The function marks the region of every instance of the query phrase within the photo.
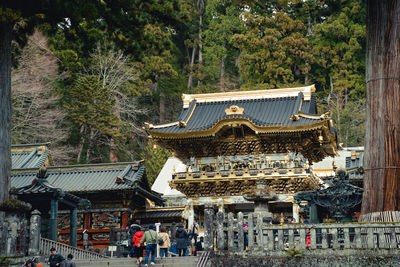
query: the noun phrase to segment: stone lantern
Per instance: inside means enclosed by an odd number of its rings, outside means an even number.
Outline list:
[[[266,181],[262,178],[260,178],[256,183],[255,187],[252,188],[248,190],[243,193],[243,196],[246,200],[254,202],[254,213],[256,214],[260,214],[263,218],[268,217],[272,218],[273,215],[270,211],[268,202],[271,201],[275,200],[278,198],[276,193],[271,190],[271,188],[266,185]]]

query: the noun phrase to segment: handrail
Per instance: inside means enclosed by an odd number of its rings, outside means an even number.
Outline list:
[[[63,255],[65,258],[68,254],[72,254],[74,257],[74,259],[81,260],[89,260],[100,259],[109,258],[109,257],[101,254],[81,249],[73,247],[69,245],[44,238],[41,237],[40,242],[40,249],[41,255],[48,255],[50,251],[50,249],[54,247],[56,251]]]

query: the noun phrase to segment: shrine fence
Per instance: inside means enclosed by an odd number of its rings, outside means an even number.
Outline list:
[[[243,214],[239,212],[236,218],[229,212],[226,217],[224,212],[218,211],[214,219],[213,209],[208,209],[205,214],[205,235],[204,246],[206,250],[211,250],[222,251],[227,250],[231,251],[258,250],[280,251],[294,248],[297,249],[308,249],[312,250],[319,249],[333,250],[338,249],[398,249],[400,245],[400,223],[346,223],[324,224],[293,224],[275,225],[265,222],[261,216],[255,213],[250,213],[246,221],[248,226],[244,228],[244,221]]]

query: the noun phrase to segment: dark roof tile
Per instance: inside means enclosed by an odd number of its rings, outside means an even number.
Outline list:
[[[310,111],[315,110],[315,97],[313,96],[310,101],[304,101],[303,93],[299,92],[297,96],[273,98],[266,98],[262,99],[229,101],[196,103],[192,101],[188,109],[182,111],[176,121],[187,119],[194,108],[194,112],[188,121],[186,127],[181,127],[175,125],[164,127],[157,127],[150,130],[157,132],[174,133],[196,131],[210,129],[217,123],[222,120],[230,118],[245,118],[249,120],[253,123],[259,126],[275,126],[279,125],[286,126],[297,126],[310,124],[319,120],[318,118],[306,118],[300,117],[300,119],[295,121],[290,120],[291,116],[300,112],[309,113],[316,115],[315,113]],[[244,109],[244,114],[226,115],[225,110],[233,105],[236,105]]]

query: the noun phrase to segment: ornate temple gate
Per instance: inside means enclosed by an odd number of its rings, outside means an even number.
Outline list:
[[[173,179],[169,184],[183,193],[194,202],[189,206],[203,206],[205,202],[212,201],[215,205],[221,202],[229,210],[235,205],[249,203],[242,196],[255,190],[257,182],[262,181],[269,191],[276,193],[275,206],[285,202],[293,204],[293,196],[295,192],[319,189],[322,182],[312,174],[309,165],[328,156],[335,156],[337,148],[336,133],[329,114],[317,114],[315,86],[280,89],[189,95],[183,94],[183,108],[175,121],[156,125],[146,124],[146,131],[156,143],[170,150],[188,166],[185,172],[173,172]],[[298,209],[294,206],[292,212]]]

